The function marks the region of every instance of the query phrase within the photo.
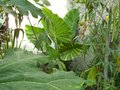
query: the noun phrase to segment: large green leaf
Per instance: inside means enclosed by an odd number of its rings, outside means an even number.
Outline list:
[[[73,72],[56,72],[52,74],[47,74],[41,71],[37,63],[46,63],[47,59],[47,57],[46,56],[42,56],[34,55],[30,53],[23,51],[19,50],[15,50],[15,51],[10,50],[6,55],[6,57],[2,60],[0,60],[0,90],[83,90],[82,87],[82,86],[84,83],[86,81],[76,76],[75,75]]]
[[[77,32],[79,18],[79,11],[77,9],[73,9],[69,11],[64,18],[64,20],[70,28],[71,31],[73,36],[75,36],[76,30]]]
[[[12,13],[14,15],[16,15],[15,11],[13,11],[12,6],[5,5],[7,4],[7,1],[0,1],[0,7],[2,12],[5,11],[3,12]]]
[[[59,48],[59,52],[61,53],[61,59],[67,61],[68,60],[72,60],[76,57],[80,55],[81,51],[82,51],[83,45],[74,43],[64,43],[62,44],[61,44]]]
[[[29,40],[34,44],[36,48],[39,48],[40,46],[40,42],[39,38],[42,33],[44,30],[45,29],[33,26],[27,25],[25,27],[26,34]]]
[[[34,44],[37,49],[41,49],[43,52],[47,52],[46,51],[47,46],[51,44],[51,42],[49,38],[44,29],[44,28],[35,27],[35,26],[26,25],[25,28],[26,33],[27,37],[29,40],[30,41]]]
[[[41,9],[35,6],[27,0],[1,0],[0,2],[0,6],[2,6],[4,10],[8,13],[13,13],[14,10],[12,8],[14,5],[20,13],[20,14],[24,15],[28,15],[29,12],[35,17],[39,16],[37,15],[43,16]]]
[[[44,8],[42,9],[45,16],[47,20],[47,22],[46,23],[45,22],[43,26],[45,26],[45,24],[47,24],[47,29],[48,33],[53,40],[56,41],[57,40],[61,42],[66,42],[70,41],[71,37],[71,32],[69,26],[65,23],[63,19],[62,19],[56,14],[54,14],[51,12],[52,11],[46,8]]]

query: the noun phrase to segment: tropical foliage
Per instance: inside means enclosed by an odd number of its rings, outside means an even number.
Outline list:
[[[59,55],[58,59],[59,58],[66,61],[67,60],[71,60],[75,58],[75,57],[79,55],[83,48],[83,45],[73,40],[75,40],[75,34],[77,30],[77,23],[79,19],[79,14],[77,9],[74,9],[69,12],[68,13],[65,17],[65,19],[60,18],[58,15],[52,13],[49,9],[45,8],[42,9],[42,10],[45,16],[46,17],[42,19],[41,22],[43,26],[43,28],[36,27],[32,26],[28,26],[27,24],[26,29],[26,33],[29,40],[34,44],[35,44],[36,48],[38,48],[39,49],[40,47],[43,48],[42,46],[44,42],[44,45],[46,45],[46,54],[48,50],[51,47],[54,52],[54,53],[59,54],[58,57]],[[87,45],[85,46],[84,44],[84,47],[88,47]],[[75,15],[72,13],[76,13]],[[78,15],[77,16],[77,17],[74,16]],[[71,24],[71,25],[68,24],[72,23]],[[51,45],[52,43],[52,47]],[[44,49],[43,51],[45,51]],[[38,32],[40,33],[37,33]],[[34,37],[31,37],[32,36]]]
[[[118,72],[116,66],[118,63],[117,59],[119,56],[120,44],[119,40],[120,42],[120,26],[119,28],[120,22],[120,18],[119,20],[120,14],[120,1],[118,0],[112,2],[109,0],[104,0],[106,1],[100,0],[79,0],[74,0],[73,2],[73,6],[77,6],[75,5],[78,4],[85,6],[83,14],[81,14],[80,22],[80,26],[82,31],[81,35],[84,35],[84,37],[83,42],[88,43],[93,49],[93,54],[94,58],[92,61],[91,66],[92,68],[95,66],[97,70],[98,74],[96,75],[97,85],[100,85],[96,88],[98,89],[103,90],[116,90],[117,85],[116,87],[115,83],[116,83],[115,79],[118,74]],[[89,39],[86,39],[85,34],[88,30],[89,31],[90,35],[86,37]],[[94,74],[96,74],[95,72],[94,70]],[[76,7],[79,8],[80,10],[80,7]],[[92,76],[94,76],[93,74]],[[112,86],[111,84],[112,82]],[[93,72],[93,69],[92,70]],[[101,83],[102,82],[104,83]]]
[[[103,3],[103,0],[72,0],[72,9],[66,14],[64,18],[61,18],[46,7],[46,6],[51,4],[46,0],[34,0],[36,4],[40,6],[41,8],[35,6],[26,0],[2,0],[0,3],[0,12],[2,16],[0,18],[0,53],[1,57],[5,56],[4,59],[0,59],[0,90],[27,90],[25,89],[33,90],[91,90],[120,90],[119,84],[120,76],[120,29],[120,1],[118,0],[111,2],[111,0],[105,0]],[[42,52],[36,55],[26,51],[18,49],[18,45],[15,46],[16,40],[19,38],[20,30],[24,36],[25,33],[30,42],[34,45],[37,50]],[[21,25],[23,15],[28,15],[30,11],[33,17],[41,17],[39,21],[40,26],[26,25],[24,30],[20,28],[20,23]],[[10,39],[10,32],[7,24],[8,20],[8,14],[12,14],[15,18],[16,22],[16,29],[12,30],[14,34],[12,39]],[[8,45],[10,41],[12,45]],[[82,7],[82,13],[81,10],[81,6]]]
[[[77,76],[72,72],[70,72],[58,71],[51,74],[48,74],[42,71],[41,65],[47,63],[49,58],[43,55],[33,55],[32,53],[15,49],[17,50],[10,50],[6,51],[6,57],[4,59],[0,60],[0,79],[0,89],[3,90],[28,90],[26,89],[33,90],[67,90],[65,89],[74,90],[83,90],[83,85],[88,83],[87,81]]]

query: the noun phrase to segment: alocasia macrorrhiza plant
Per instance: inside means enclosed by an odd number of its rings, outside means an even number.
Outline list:
[[[37,27],[28,25],[27,24],[25,29],[26,33],[26,34],[29,40],[34,44],[36,48],[42,50],[42,51],[45,55],[49,55],[51,59],[55,60],[58,65],[60,69],[62,66],[64,70],[65,68],[61,61],[67,61],[72,60],[76,57],[80,55],[80,53],[86,49],[90,48],[89,47],[88,45],[84,45],[77,42],[76,37],[79,34],[75,34],[77,33],[79,17],[79,14],[77,9],[74,9],[68,12],[64,18],[65,19],[60,18],[57,14],[52,13],[52,11],[44,7],[42,10],[45,17],[42,18],[40,23],[44,26],[42,27]]]
[[[44,15],[46,16],[43,18],[42,18],[41,22],[43,26],[43,28],[37,27],[26,25],[26,34],[29,40],[34,44],[36,48],[41,49],[44,47],[45,49],[45,44],[46,46],[46,51],[44,50],[43,49],[43,53],[45,51],[47,53],[47,48],[48,50],[50,46],[51,47],[57,52],[60,54],[60,58],[63,60],[71,60],[73,59],[80,54],[80,50],[81,51],[83,47],[84,46],[74,40],[76,35],[78,24],[79,18],[79,14],[77,9],[74,9],[68,12],[64,19],[60,18],[57,14],[52,13],[52,11],[46,8],[43,8],[42,10]],[[54,46],[51,46],[51,44],[54,44]],[[44,46],[41,45],[44,44]]]

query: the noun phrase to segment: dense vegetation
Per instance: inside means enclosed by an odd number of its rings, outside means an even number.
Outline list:
[[[50,10],[46,6],[51,4],[46,0],[34,0],[41,8],[35,6],[26,0],[1,0],[0,3],[0,54],[0,90],[60,90],[119,90],[120,88],[119,84],[120,76],[120,1],[118,0],[114,1],[106,0],[103,3],[103,0],[72,0],[71,7],[69,11],[64,18],[60,18],[57,14],[55,14]],[[24,34],[26,34],[30,42],[34,44],[34,45],[37,50],[43,52],[36,55],[24,50],[21,50],[20,48],[22,41],[18,41],[19,36],[21,31],[24,38]],[[24,30],[20,28],[22,20],[24,15],[29,15],[29,11],[36,19],[39,15],[41,17],[38,23],[43,27],[38,26],[38,27],[34,26],[30,23],[30,25],[26,25]],[[8,15],[11,14],[15,17],[16,25],[16,29],[12,30],[8,29]],[[83,10],[81,13],[81,6]],[[31,19],[28,17],[29,21]]]

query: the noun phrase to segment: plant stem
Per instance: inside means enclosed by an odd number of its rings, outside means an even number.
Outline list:
[[[108,72],[109,59],[109,55],[110,51],[109,53],[110,47],[109,48],[110,44],[110,32],[111,28],[112,16],[112,9],[110,7],[109,16],[109,20],[107,26],[108,24],[108,27],[106,33],[106,38],[105,51],[104,63],[105,61],[104,65],[105,63],[104,68],[104,78],[105,82],[109,80],[109,75],[108,77],[109,70]]]
[[[106,38],[106,45],[105,58],[104,56],[105,61],[104,72],[104,77],[105,81],[108,81],[109,80],[108,71],[109,59],[109,51],[110,39],[110,35],[111,34],[107,33]]]
[[[39,39],[35,32],[34,28],[29,18],[28,16],[28,19],[31,26],[33,33],[37,42],[39,42]],[[39,45],[38,51],[39,49],[43,52],[42,53],[46,55],[46,54],[43,50],[41,46]]]
[[[36,41],[38,41],[38,38],[32,25],[31,21],[30,20],[28,16],[28,19],[30,24],[35,37]]]

